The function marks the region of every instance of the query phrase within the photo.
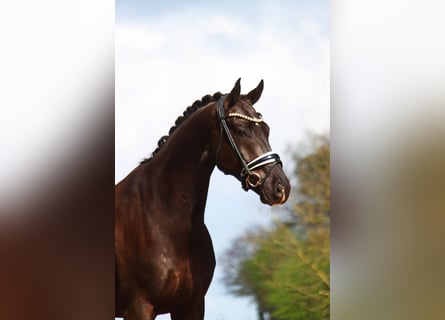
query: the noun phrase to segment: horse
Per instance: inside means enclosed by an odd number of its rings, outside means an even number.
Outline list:
[[[170,313],[172,320],[193,320],[204,319],[204,298],[212,279],[216,261],[211,238],[204,222],[204,214],[210,178],[215,167],[239,180],[244,191],[252,190],[260,196],[261,202],[268,205],[279,205],[286,202],[290,191],[290,183],[282,168],[282,162],[278,154],[273,152],[268,141],[269,127],[252,106],[260,99],[264,85],[263,80],[245,96],[241,94],[240,78],[228,95],[217,92],[212,96],[208,95],[196,101],[179,117],[167,136],[162,137],[150,158],[145,159],[115,187],[115,315],[126,320],[141,320],[154,319],[158,314]]]

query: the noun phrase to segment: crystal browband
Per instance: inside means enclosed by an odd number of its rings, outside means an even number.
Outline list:
[[[228,117],[236,117],[244,119],[252,122],[259,123],[263,122],[263,119],[261,115],[257,118],[252,117],[239,113],[229,113]]]

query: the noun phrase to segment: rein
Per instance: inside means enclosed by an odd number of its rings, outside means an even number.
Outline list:
[[[240,173],[240,178],[243,183],[243,187],[247,190],[249,186],[253,188],[260,186],[262,182],[262,180],[259,174],[252,171],[268,164],[274,164],[266,174],[265,179],[269,176],[269,174],[275,165],[283,165],[278,154],[271,151],[265,153],[247,163],[231,134],[227,124],[226,119],[234,117],[245,119],[245,120],[257,123],[263,122],[262,117],[258,118],[254,118],[240,113],[231,113],[227,116],[224,115],[224,102],[227,95],[223,95],[217,102],[217,113],[221,128],[220,138],[217,155],[218,156],[223,130],[231,146],[241,163],[243,168]]]

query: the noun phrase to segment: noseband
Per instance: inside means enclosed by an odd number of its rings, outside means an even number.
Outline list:
[[[240,161],[243,168],[240,173],[240,179],[242,182],[243,188],[247,190],[249,186],[253,188],[260,186],[262,182],[261,176],[257,173],[252,171],[268,164],[274,164],[267,173],[264,179],[266,179],[274,166],[282,163],[278,154],[271,151],[263,154],[247,163],[245,159],[242,155],[231,134],[227,124],[226,119],[236,117],[244,119],[249,121],[258,123],[263,122],[262,117],[258,118],[254,118],[240,113],[231,113],[227,116],[224,115],[224,101],[227,95],[223,95],[217,102],[217,113],[221,128],[220,140],[219,144],[221,143],[222,133],[224,131],[232,148]],[[220,147],[218,146],[218,152]]]

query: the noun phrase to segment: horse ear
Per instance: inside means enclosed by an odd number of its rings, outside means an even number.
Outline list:
[[[264,86],[264,82],[265,81],[261,80],[257,87],[251,91],[247,94],[247,99],[249,99],[252,105],[256,103],[259,99],[262,93]]]
[[[226,100],[228,102],[228,106],[229,108],[236,104],[238,101],[240,97],[241,88],[240,84],[241,78],[239,78],[235,84],[233,88],[227,97]]]

